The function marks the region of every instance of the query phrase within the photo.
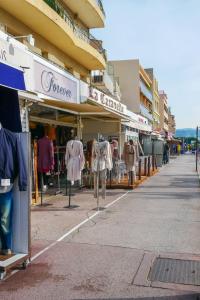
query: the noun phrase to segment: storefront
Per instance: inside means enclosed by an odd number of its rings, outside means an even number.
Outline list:
[[[26,92],[26,86],[24,73],[23,69],[11,64],[7,63],[6,51],[4,55],[4,61],[0,60],[0,148],[0,158],[1,162],[0,167],[0,212],[1,216],[0,229],[0,279],[3,279],[6,274],[7,270],[16,265],[21,264],[25,267],[30,256],[30,195],[31,191],[30,168],[30,137],[28,133],[22,133],[22,129],[18,91]]]
[[[119,145],[119,149],[120,157],[123,151],[122,130],[122,121],[128,121],[127,111],[127,107],[123,104],[115,99],[96,89],[92,87],[88,87],[88,95],[85,94],[85,98],[83,103],[87,103],[94,110],[93,114],[88,114],[82,115],[83,133],[83,141],[85,142],[90,141],[94,139],[98,139],[99,136],[103,136],[106,140],[110,141],[113,140],[117,140]],[[98,108],[100,110],[99,113],[95,113],[95,108]]]
[[[34,55],[33,58],[33,77],[34,85],[33,89],[40,99],[29,107],[29,114],[28,116],[30,129],[32,138],[31,143],[32,147],[33,175],[33,202],[36,203],[39,201],[39,194],[47,191],[48,194],[53,194],[54,195],[61,192],[61,188],[66,184],[66,179],[65,154],[67,141],[76,136],[80,137],[80,123],[78,113],[70,108],[71,104],[76,106],[80,103],[79,86],[79,80],[78,80],[70,74],[41,57]],[[40,154],[42,150],[38,148],[38,141],[47,136],[49,141],[52,145],[52,160],[53,164],[44,171],[46,172],[41,172],[37,162],[41,160]]]

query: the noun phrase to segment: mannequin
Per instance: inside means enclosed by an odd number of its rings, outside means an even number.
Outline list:
[[[81,141],[80,141],[76,138],[74,138],[67,142],[66,148],[65,161],[66,166],[67,170],[67,180],[71,182],[72,186],[76,180],[81,180],[81,172],[83,169],[85,164],[85,160],[83,150],[83,145]]]
[[[129,142],[124,144],[124,156],[126,167],[128,173],[129,183],[130,184],[132,185],[136,180],[136,169],[139,157],[139,153],[138,146],[137,142],[133,142],[133,140],[129,140]]]
[[[47,181],[46,174],[51,170],[53,170],[54,166],[54,155],[53,144],[51,140],[46,135],[42,135],[44,136],[38,140],[38,170],[40,174],[41,178],[41,189],[46,189],[47,187]]]
[[[117,182],[121,181],[120,180],[119,167],[119,156],[118,141],[116,140],[112,140],[111,143],[112,160],[113,166],[112,175]]]
[[[12,234],[11,229],[13,199],[12,190],[14,181],[19,174],[19,191],[25,191],[27,187],[27,177],[23,153],[20,142],[16,134],[8,130],[3,128],[1,123],[0,128],[0,162],[1,160],[0,169],[0,242],[1,254],[6,255],[11,255],[11,244]]]
[[[102,198],[105,199],[106,195],[106,188],[107,170],[111,170],[113,166],[112,163],[112,154],[110,145],[108,141],[103,141],[101,140],[100,142],[94,141],[92,151],[92,170],[94,173],[94,198],[98,198],[99,179],[100,179],[102,187]]]

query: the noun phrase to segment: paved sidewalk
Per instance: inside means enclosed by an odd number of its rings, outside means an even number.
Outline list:
[[[79,233],[73,238],[73,242],[105,244],[107,245],[129,247],[149,251],[200,254],[200,241],[198,238],[200,231],[200,194],[199,181],[195,171],[195,163],[194,156],[187,155],[171,160],[170,164],[163,167],[158,174],[150,178],[140,186],[124,198],[116,205],[99,217],[100,220],[104,218],[103,222],[97,222],[95,230],[90,226],[86,225],[84,229],[84,234]],[[104,229],[106,234],[102,234]],[[109,232],[106,228],[110,228]]]
[[[79,228],[72,234],[65,237],[55,244],[34,260],[27,270],[18,272],[0,284],[0,300],[47,299],[163,299],[174,299],[197,300],[199,296],[199,287],[176,285],[154,284],[147,279],[154,258],[158,256],[189,259],[194,258],[200,260],[200,242],[199,238],[200,222],[200,193],[199,182],[195,172],[195,165],[194,156],[180,156],[162,168],[160,172],[146,181],[138,188],[127,194],[112,205]],[[44,207],[42,212],[36,209],[32,213],[34,254],[47,246],[51,245],[76,224],[87,218],[86,215],[96,213],[92,209],[96,207],[95,203],[91,204],[91,195],[86,192],[84,206],[79,202],[78,198],[73,200],[81,206],[75,211],[68,211],[61,209],[63,199],[56,200],[52,207]],[[111,201],[123,195],[123,191],[110,191],[107,201]]]

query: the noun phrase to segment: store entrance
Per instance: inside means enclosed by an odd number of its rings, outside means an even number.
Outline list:
[[[32,163],[33,166],[32,171],[32,203],[38,203],[50,196],[64,192],[66,185],[66,171],[65,160],[66,144],[69,140],[77,135],[77,116],[70,113],[61,111],[56,109],[36,104],[33,104],[30,109],[29,116],[29,123],[31,135]],[[41,200],[41,193],[43,198]]]

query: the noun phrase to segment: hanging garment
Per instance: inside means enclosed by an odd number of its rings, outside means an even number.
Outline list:
[[[56,128],[54,127],[49,126],[48,129],[48,134],[47,134],[50,140],[55,141],[56,139]]]
[[[128,172],[133,171],[135,171],[135,167],[137,162],[137,152],[136,147],[133,143],[132,145],[128,143],[125,143],[124,148],[124,158],[126,166]]]
[[[116,181],[118,182],[120,181],[119,164],[119,154],[118,141],[116,140],[112,140],[111,144],[109,145],[111,145],[112,161],[113,165],[112,174],[112,179],[118,180]]]
[[[46,136],[38,140],[38,171],[42,173],[46,173],[53,169],[54,167],[54,155],[53,144],[51,140]]]
[[[81,171],[82,171],[84,167],[85,161],[83,150],[83,145],[80,141],[76,140],[69,140],[66,146],[65,162],[67,170],[67,180],[71,181],[73,183],[74,181],[81,180]]]
[[[15,178],[19,175],[19,178],[18,183],[20,191],[25,191],[27,187],[27,174],[24,157],[21,145],[20,140],[17,134],[1,127],[0,132],[0,185],[2,179],[10,179],[10,184],[14,183]]]
[[[90,141],[88,141],[87,144],[86,159],[87,160],[89,164],[89,168],[91,169],[92,165],[92,153],[93,143],[94,141],[92,140]]]
[[[1,121],[3,127],[13,132],[22,132],[21,118],[20,113],[19,102],[18,95],[18,91],[1,86],[0,87],[0,123]]]
[[[136,162],[140,161],[139,160],[139,154],[140,156],[139,150],[139,146],[137,141],[135,141],[134,144],[136,152]]]
[[[112,156],[111,149],[110,145],[108,141],[99,142],[95,141],[93,144],[92,153],[92,171],[94,172],[101,171],[105,169],[111,170],[113,166],[112,163]]]

